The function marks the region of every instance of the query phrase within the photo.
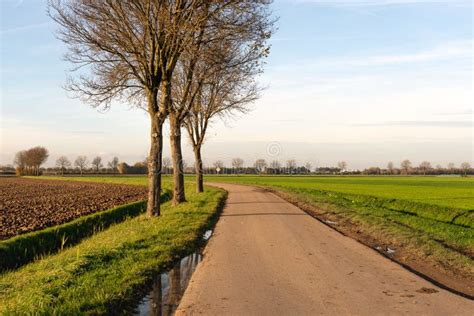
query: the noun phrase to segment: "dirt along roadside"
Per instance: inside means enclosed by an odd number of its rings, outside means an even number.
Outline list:
[[[227,204],[216,227],[214,235],[205,249],[203,261],[194,273],[177,311],[176,315],[191,315],[196,314],[221,315],[330,314],[356,314],[360,315],[388,313],[393,314],[470,315],[474,309],[474,302],[440,288],[412,273],[367,247],[348,237],[342,235],[276,195],[261,189],[233,184],[218,184],[229,192]]]

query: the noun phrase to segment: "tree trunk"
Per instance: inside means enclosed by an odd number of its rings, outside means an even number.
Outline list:
[[[173,168],[173,179],[174,183],[173,198],[173,204],[177,204],[181,203],[185,201],[184,175],[183,164],[183,159],[181,145],[181,124],[180,120],[176,116],[176,114],[172,112],[169,117],[170,123],[170,139],[171,149]]]
[[[161,172],[163,139],[162,130],[162,123],[155,117],[151,114],[151,142],[148,163],[148,191],[147,214],[150,217],[160,215],[160,205],[161,183]]]
[[[200,146],[194,148],[195,162],[196,185],[196,191],[199,193],[204,192],[203,179],[203,166],[201,154],[201,150]]]

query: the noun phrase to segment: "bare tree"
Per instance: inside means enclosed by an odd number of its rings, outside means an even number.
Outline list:
[[[388,162],[387,166],[387,170],[389,174],[393,174],[394,172],[394,164],[391,160],[390,162]]]
[[[171,160],[169,157],[165,157],[164,159],[163,157],[163,162],[162,164],[164,173],[167,174],[168,174],[170,173],[170,169],[172,165]]]
[[[243,159],[239,158],[233,158],[232,161],[232,166],[237,174],[239,172],[243,166],[244,162]]]
[[[14,164],[16,167],[16,171],[17,175],[23,175],[27,170],[28,165],[27,156],[27,152],[26,150],[22,150],[22,151],[17,152],[14,159]]]
[[[270,163],[270,167],[272,170],[274,174],[279,173],[280,169],[281,169],[281,165],[279,161],[275,160],[274,160]]]
[[[306,161],[304,168],[305,166],[306,172],[307,173],[311,173],[311,169],[312,167],[311,163],[307,162]]]
[[[99,156],[98,156],[93,159],[91,164],[93,165],[91,166],[94,166],[96,172],[98,172],[101,170],[99,169],[103,167],[102,160],[103,159]]]
[[[411,167],[412,165],[410,160],[406,159],[401,162],[401,168],[405,174],[409,174],[411,170]]]
[[[150,120],[150,150],[148,162],[149,188],[147,207],[147,216],[160,215],[161,173],[162,166],[163,126],[170,110],[172,75],[183,52],[193,52],[197,36],[204,28],[208,27],[209,21],[225,20],[231,7],[236,10],[252,7],[254,2],[263,5],[268,1],[199,1],[193,0],[171,1],[147,0],[121,1],[83,0],[50,0],[48,14],[60,25],[59,38],[69,46],[69,53],[65,57],[82,71],[78,81],[69,81],[68,89],[78,97],[95,107],[102,106],[109,109],[112,100],[122,100],[136,104],[148,112]],[[218,27],[220,23],[210,23]],[[90,70],[89,76],[84,69]]]
[[[464,173],[464,175],[467,175],[467,173],[470,169],[471,167],[470,163],[466,162],[463,162],[461,165],[461,169]]]
[[[112,160],[108,162],[107,166],[111,169],[113,173],[117,172],[117,169],[119,161],[118,157],[113,157],[113,159]]]
[[[210,120],[215,116],[223,116],[235,111],[241,111],[245,109],[244,105],[253,101],[257,96],[257,85],[253,82],[254,76],[262,71],[262,64],[260,60],[268,55],[268,47],[266,43],[272,32],[273,21],[269,17],[268,5],[271,1],[229,1],[230,6],[226,9],[225,18],[212,23],[203,32],[198,34],[192,53],[186,52],[177,66],[173,82],[173,101],[170,108],[170,138],[173,156],[173,164],[178,164],[182,155],[181,150],[181,126],[185,125],[191,140],[195,157],[195,164],[197,187],[198,193],[203,190],[203,182],[201,149]],[[174,173],[175,193],[174,201],[178,203],[184,199],[184,184],[182,175],[178,174],[180,168],[173,168],[177,171]]]
[[[86,170],[88,163],[87,157],[85,156],[78,156],[74,162],[74,165],[78,168],[80,169],[80,174],[82,175],[85,168]]]
[[[431,163],[427,161],[423,161],[419,166],[419,168],[423,173],[423,175],[426,175],[426,171],[430,170],[431,169],[432,169]]]
[[[40,167],[47,159],[49,155],[48,151],[45,147],[37,146],[32,148],[18,152],[15,156],[14,163],[17,167],[17,174],[22,175],[26,174],[29,175],[40,175]]]
[[[217,173],[221,173],[219,172],[224,168],[224,164],[223,161],[219,160],[218,160],[214,162],[213,165]]]
[[[35,175],[39,175],[40,167],[47,159],[49,155],[48,151],[45,147],[37,146],[32,148],[27,151],[31,165],[34,170],[33,171]]]
[[[293,159],[289,159],[291,160],[287,160],[286,165],[287,170],[289,174],[293,174],[293,172],[297,165],[296,161]]]
[[[69,160],[66,156],[60,156],[56,161],[56,166],[61,170],[61,174],[64,175],[64,171],[70,168],[71,164]]]
[[[182,173],[184,174],[186,171],[188,167],[188,165],[186,161],[186,160],[183,159],[181,163],[182,167]]]
[[[347,162],[343,161],[339,161],[341,162],[338,162],[338,168],[339,168],[341,173],[343,173],[347,168]]]
[[[451,162],[449,163],[448,163],[447,168],[451,174],[452,173],[453,173],[455,169],[455,164]]]
[[[254,165],[255,170],[259,173],[261,173],[266,170],[267,164],[265,159],[264,159],[257,159]]]

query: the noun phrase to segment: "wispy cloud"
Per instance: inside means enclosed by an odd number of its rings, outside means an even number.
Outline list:
[[[299,3],[309,3],[321,5],[342,6],[378,6],[395,5],[418,4],[439,4],[462,5],[472,5],[471,0],[286,0],[286,2]]]
[[[372,123],[352,124],[349,126],[366,127],[387,127],[391,126],[410,127],[448,127],[463,128],[467,127],[471,128],[473,125],[473,121],[390,121],[392,122]]]
[[[20,26],[7,29],[1,29],[0,31],[0,35],[3,35],[12,34],[25,31],[42,28],[51,25],[51,22],[41,22],[43,23],[38,23]]]
[[[472,47],[473,43],[472,40],[465,40],[461,41],[456,41],[442,44],[430,50],[420,52],[412,54],[386,55],[384,56],[375,56],[364,59],[355,59],[350,62],[354,65],[381,66],[381,65],[420,62],[426,62],[442,60],[449,60],[455,58],[472,58]]]
[[[447,116],[460,116],[473,115],[474,113],[473,109],[472,108],[469,108],[465,109],[461,109],[456,111],[444,112],[437,113],[434,115]]]
[[[460,60],[472,60],[473,52],[473,39],[467,40],[459,40],[442,43],[434,47],[423,50],[417,52],[381,55],[357,56],[343,56],[335,58],[322,58],[314,62],[314,60],[304,60],[294,63],[273,67],[278,70],[304,70],[326,68],[334,69],[341,68],[347,69],[347,67],[371,67],[398,66],[404,64],[417,64],[435,62],[450,62]]]

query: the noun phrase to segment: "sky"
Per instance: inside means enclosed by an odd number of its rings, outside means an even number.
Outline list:
[[[397,165],[404,159],[410,159],[415,165],[425,160],[438,164],[473,162],[473,4],[470,0],[277,0],[272,5],[273,14],[278,17],[277,30],[270,42],[271,50],[264,73],[258,80],[266,88],[261,98],[252,105],[250,113],[214,122],[203,148],[204,163],[209,166],[218,159],[229,165],[232,158],[241,157],[248,166],[260,157],[269,161],[294,159],[301,164],[308,162],[315,166],[334,166],[341,160],[347,161],[350,169],[378,166],[383,167],[391,160]],[[149,120],[145,112],[128,104],[114,103],[110,111],[102,112],[69,97],[63,88],[71,65],[61,59],[67,48],[55,37],[56,26],[46,14],[46,0],[0,0],[1,10],[0,49],[1,53],[0,164],[11,164],[17,151],[39,145],[47,147],[50,153],[46,166],[53,166],[58,156],[65,155],[72,161],[77,155],[102,156],[106,161],[115,156],[129,163],[144,160],[149,148]],[[188,140],[183,141],[184,156],[188,164],[194,163]],[[169,156],[169,143],[165,141],[164,156]]]

